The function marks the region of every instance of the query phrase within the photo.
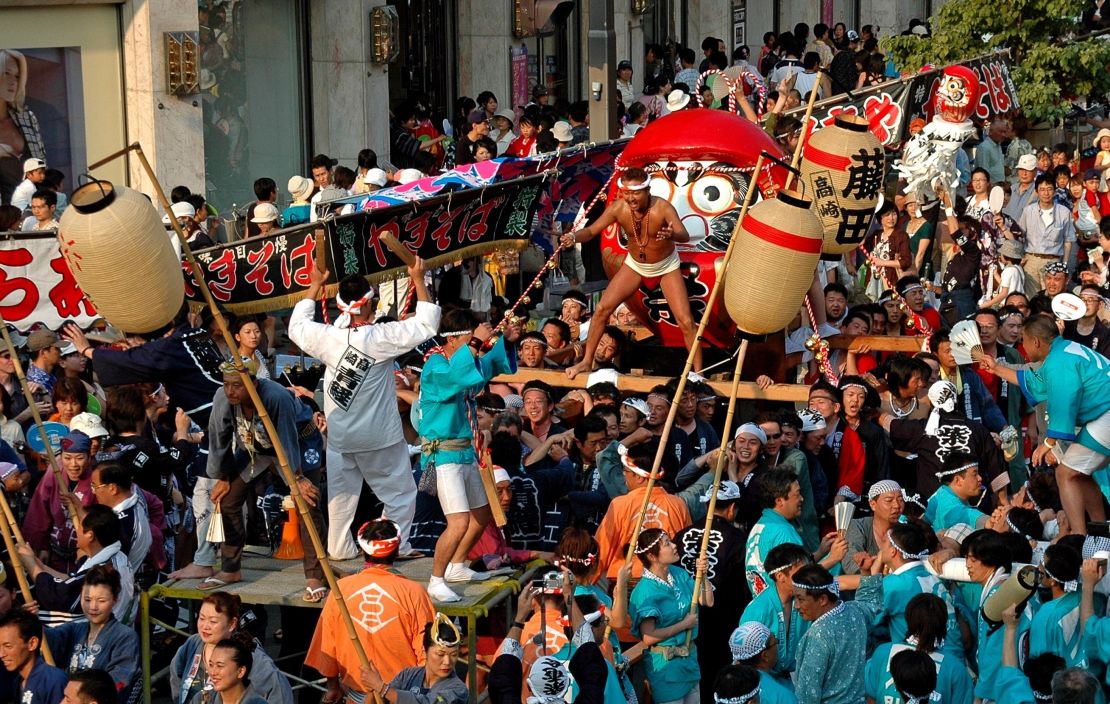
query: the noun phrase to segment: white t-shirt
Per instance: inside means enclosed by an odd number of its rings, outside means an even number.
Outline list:
[[[1024,270],[1018,265],[1010,264],[1002,270],[1000,278],[1000,288],[1008,290],[1008,294],[1019,293],[1024,294],[1025,274]]]

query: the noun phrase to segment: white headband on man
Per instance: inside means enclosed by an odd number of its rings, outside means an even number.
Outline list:
[[[648,189],[650,186],[649,182],[646,180],[639,184],[626,184],[622,178],[618,178],[618,187],[625,190],[638,191]]]
[[[374,289],[372,285],[364,296],[351,303],[346,303],[337,292],[335,299],[336,305],[341,314],[335,321],[335,327],[341,329],[345,329],[349,327],[351,322],[351,316],[361,314],[363,306],[367,304],[374,296]]]

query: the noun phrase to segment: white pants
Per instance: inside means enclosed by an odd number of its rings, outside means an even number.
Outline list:
[[[341,453],[328,447],[327,452],[328,526],[328,555],[341,559],[349,559],[360,556],[361,552],[351,535],[350,529],[356,512],[363,483],[368,484],[383,505],[383,515],[399,525],[401,539],[400,554],[410,550],[409,536],[415,512],[417,489],[413,479],[407,444],[403,441],[377,450],[363,452]]]
[[[216,480],[205,477],[198,477],[196,482],[192,498],[192,508],[196,527],[197,547],[193,563],[199,566],[214,567],[217,553],[216,546],[208,541],[207,537],[210,519],[214,509],[210,496],[210,490],[215,484]]]

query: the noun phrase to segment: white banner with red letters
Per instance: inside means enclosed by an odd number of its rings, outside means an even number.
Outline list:
[[[0,313],[6,321],[24,332],[40,323],[55,331],[65,322],[72,321],[87,329],[97,316],[95,308],[84,296],[60,251],[56,236],[51,233],[7,233],[0,236]],[[125,257],[121,256],[120,266],[125,266]]]

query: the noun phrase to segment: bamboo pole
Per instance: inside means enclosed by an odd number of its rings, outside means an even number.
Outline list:
[[[273,422],[263,404],[254,381],[245,368],[238,354],[232,356],[233,363],[263,425],[272,442],[278,464],[306,528],[320,564],[345,624],[348,635],[363,667],[370,667],[370,661],[355,629],[354,623],[314,523],[309,515],[309,508],[300,490]],[[178,237],[200,294],[211,311],[229,349],[236,350],[237,346],[220,309],[214,300],[205,280],[202,269],[196,259],[176,218],[171,217],[170,221]],[[171,212],[171,205],[155,173],[138,143],[134,143],[127,148],[117,153],[117,157],[128,152],[134,152],[151,181],[159,201],[166,212]],[[376,692],[371,692],[376,703],[382,704],[380,695]],[[104,164],[103,160],[96,165]]]
[[[23,544],[23,540],[13,516],[4,492],[0,488],[0,499],[6,519],[0,522],[0,536],[10,556],[13,569],[25,604],[29,604],[33,601],[29,580],[17,553],[16,543]],[[41,649],[44,659],[49,665],[54,666],[55,662],[47,641],[45,634],[40,641]],[[18,540],[13,540],[14,535],[18,535]]]
[[[791,168],[788,172],[787,178],[785,183],[784,190],[790,189],[795,177],[803,149],[809,135],[810,123],[818,91],[816,83],[810,92],[810,98],[808,102],[806,111],[802,120],[801,132],[791,162]]]
[[[736,361],[728,407],[722,434],[722,445],[715,465],[714,478],[710,492],[706,519],[700,546],[699,559],[704,559],[707,555],[718,492],[726,459],[738,396],[739,381],[750,341],[745,337],[740,344]],[[700,592],[703,587],[705,575],[703,571],[697,570],[690,612],[696,612],[698,605]],[[686,636],[686,648],[691,645],[693,630],[688,630]]]
[[[666,444],[676,419],[678,406],[685,389],[688,375],[691,370],[695,355],[722,287],[725,271],[735,248],[741,226],[753,199],[762,171],[765,155],[760,154],[753,171],[753,175],[731,238],[723,258],[721,270],[723,274],[717,277],[707,300],[705,309],[696,332],[694,343],[691,347],[683,370],[678,379],[677,387],[662,431],[643,499],[629,543],[625,561],[630,562],[633,558],[636,546],[650,502],[651,495],[666,449]]]
[[[25,375],[24,370],[2,314],[0,314],[0,334],[11,357],[18,380],[31,411],[33,419],[43,441],[49,464],[61,495],[70,494],[67,483],[59,466],[57,457],[46,433],[41,415]],[[63,501],[75,529],[79,531],[81,524],[78,514],[69,504]]]

